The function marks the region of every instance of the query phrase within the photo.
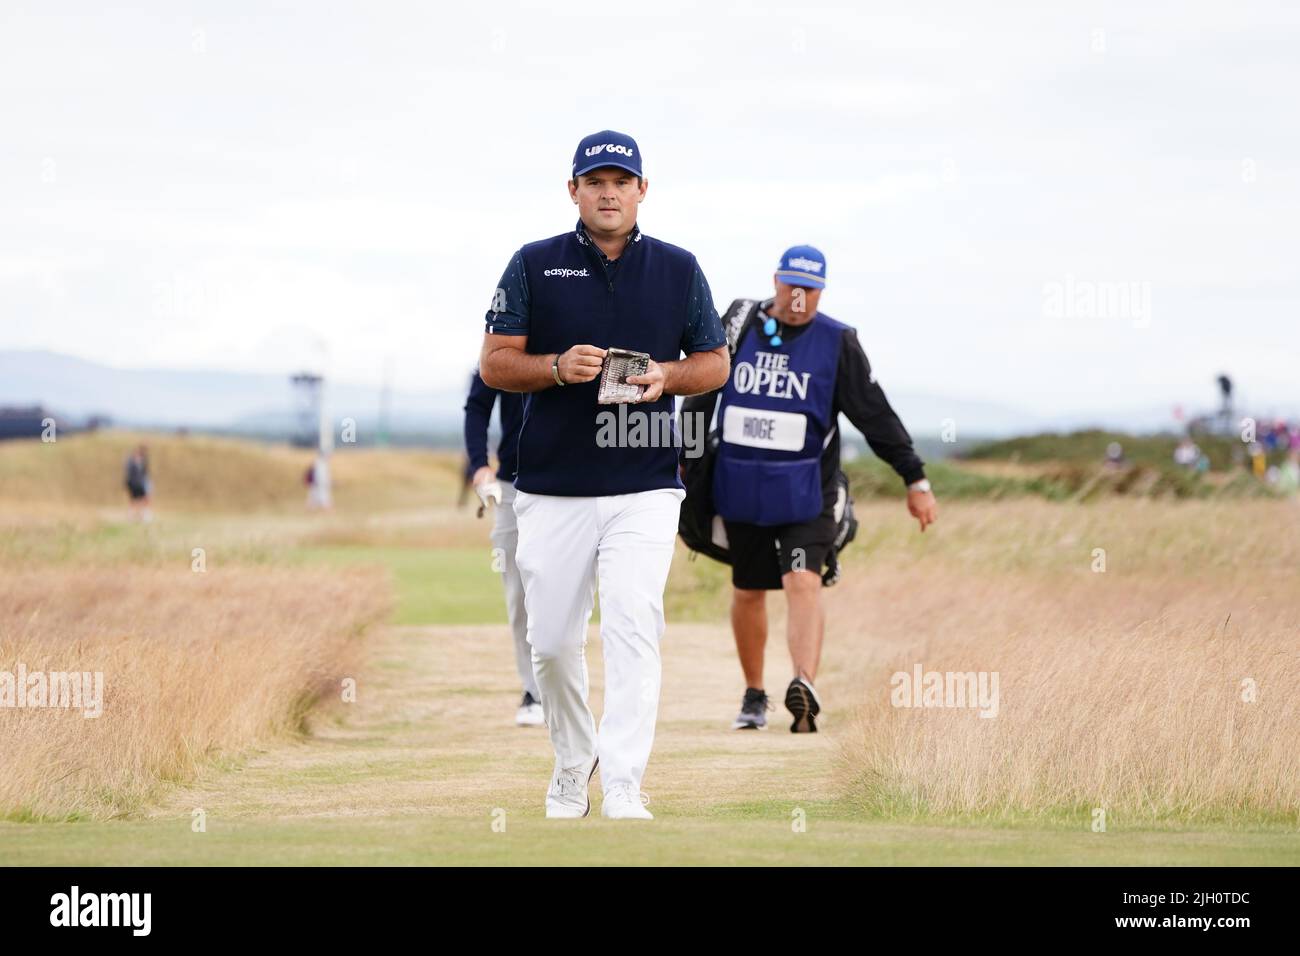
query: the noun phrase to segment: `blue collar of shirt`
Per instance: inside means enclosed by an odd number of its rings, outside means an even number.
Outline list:
[[[583,245],[590,246],[600,257],[603,263],[610,264],[619,260],[610,260],[589,236],[580,218],[575,229],[576,239]],[[641,241],[642,235],[638,224],[634,224],[633,230],[628,234],[624,250],[633,243]]]

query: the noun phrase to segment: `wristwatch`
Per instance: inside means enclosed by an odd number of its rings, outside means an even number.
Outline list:
[[[559,373],[558,368],[560,357],[560,353],[557,353],[552,364],[552,371],[554,379],[557,385],[563,386],[567,384],[567,383],[563,381]]]
[[[926,492],[931,492],[931,485],[929,480],[924,478],[912,483],[907,486],[909,491]]]

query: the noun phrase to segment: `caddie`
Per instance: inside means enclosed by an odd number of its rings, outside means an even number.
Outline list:
[[[766,592],[784,589],[788,608],[787,638],[794,674],[784,694],[793,732],[816,732],[821,703],[814,688],[823,639],[822,572],[836,536],[837,475],[840,467],[839,415],[842,411],[863,434],[873,451],[890,465],[907,484],[907,508],[924,530],[937,516],[935,499],[910,437],[877,382],[854,329],[817,310],[826,281],[826,259],[817,248],[801,244],[785,251],[774,274],[774,296],[758,304],[736,347],[730,375],[717,408],[718,446],[712,488],[714,507],[723,520],[732,564],[733,595],[731,620],[746,687],[741,709],[732,726],[737,729],[764,729],[770,704],[762,684],[767,633]]]

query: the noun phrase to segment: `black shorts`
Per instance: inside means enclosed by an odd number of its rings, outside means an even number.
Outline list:
[[[732,582],[734,587],[747,590],[781,590],[782,575],[793,570],[809,570],[820,576],[831,551],[837,530],[832,510],[828,509],[815,519],[803,523],[769,527],[725,521],[732,566]]]

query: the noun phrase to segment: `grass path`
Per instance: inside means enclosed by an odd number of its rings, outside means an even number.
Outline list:
[[[657,817],[653,824],[599,819],[598,781],[593,786],[593,816],[581,821],[545,821],[541,806],[553,759],[543,730],[513,727],[515,696],[512,661],[503,628],[494,626],[390,627],[373,637],[371,665],[359,678],[358,701],[316,724],[309,737],[256,753],[233,765],[212,768],[192,786],[174,790],[143,818],[103,823],[41,824],[0,823],[0,859],[9,864],[235,864],[646,863],[1085,864],[1296,863],[1300,858],[1300,835],[1283,833],[1197,832],[1092,833],[1021,828],[962,828],[908,825],[858,819],[834,800],[833,765],[837,713],[832,701],[848,696],[831,671],[827,676],[828,731],[814,736],[788,734],[779,709],[771,732],[742,734],[727,729],[738,702],[738,674],[727,629],[713,625],[673,625],[665,644],[665,677],[657,743],[644,786]],[[589,648],[595,708],[599,714],[601,672],[598,637],[593,627]],[[769,659],[768,688],[785,686],[784,653]],[[191,832],[191,811],[206,811],[206,833]],[[791,827],[796,807],[807,815],[805,833]],[[775,629],[772,647],[782,647],[782,635]]]

